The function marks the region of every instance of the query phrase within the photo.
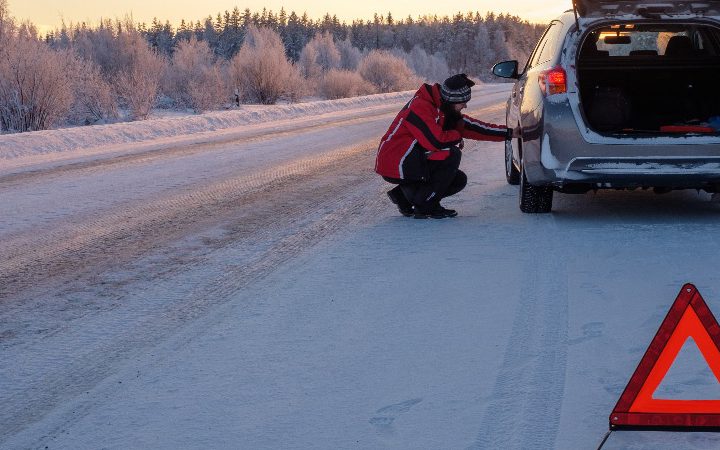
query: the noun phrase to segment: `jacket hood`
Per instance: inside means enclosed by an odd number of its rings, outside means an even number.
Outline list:
[[[440,85],[436,83],[435,85],[424,84],[419,88],[415,95],[417,97],[421,99],[429,102],[435,106],[435,107],[440,108],[442,101],[440,93]]]

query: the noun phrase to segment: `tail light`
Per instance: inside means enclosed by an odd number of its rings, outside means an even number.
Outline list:
[[[565,71],[562,67],[558,66],[540,73],[539,82],[541,90],[545,96],[568,92],[567,91],[567,76]]]

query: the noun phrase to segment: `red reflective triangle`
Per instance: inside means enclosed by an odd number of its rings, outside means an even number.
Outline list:
[[[720,428],[720,400],[678,400],[653,398],[654,393],[666,375],[685,342],[692,337],[716,378],[720,384],[720,326],[695,286],[687,283],[682,289],[644,355],[610,416],[610,429],[632,428],[655,429],[667,429]]]

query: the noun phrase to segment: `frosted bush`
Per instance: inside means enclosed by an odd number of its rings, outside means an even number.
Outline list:
[[[287,59],[284,46],[278,33],[270,29],[251,26],[248,29],[245,41],[237,55],[230,62],[230,72],[232,81],[239,90],[240,94],[244,100],[264,104],[275,104],[282,96],[294,101],[302,90],[301,82],[298,69]]]
[[[90,124],[100,121],[108,121],[118,117],[117,103],[111,86],[102,75],[99,66],[75,55],[73,64],[75,68],[73,88],[74,94],[74,101],[69,116],[69,122],[76,124]]]
[[[229,89],[225,81],[226,77],[222,68],[219,64],[212,64],[214,65],[202,68],[199,74],[188,81],[187,91],[191,107],[198,113],[219,108],[227,99]]]
[[[197,112],[202,112],[220,107],[226,100],[228,96],[227,86],[223,79],[221,66],[217,64],[215,58],[206,41],[198,41],[193,35],[189,41],[180,41],[163,78],[163,92],[174,100],[177,106],[193,108]]]
[[[0,129],[11,132],[22,132],[49,129],[65,118],[73,102],[73,78],[67,74],[72,73],[71,62],[74,58],[66,51],[56,52],[43,43],[31,38],[8,35],[4,36],[5,44],[0,50]]]
[[[421,82],[408,66],[404,59],[397,57],[386,51],[373,50],[365,56],[359,65],[358,70],[362,77],[374,85],[380,92],[385,93],[415,88]]]
[[[120,54],[125,61],[124,68],[115,78],[114,83],[118,94],[130,111],[131,120],[146,119],[157,100],[161,78],[165,68],[166,62],[162,57],[152,50],[139,33],[132,31],[121,34],[118,38],[120,42]]]
[[[372,94],[377,92],[376,88],[359,74],[351,71],[338,69],[332,69],[326,73],[319,85],[320,94],[327,99],[334,99],[351,97]]]

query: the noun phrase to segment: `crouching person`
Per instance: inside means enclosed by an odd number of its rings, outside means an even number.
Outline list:
[[[458,193],[466,186],[467,176],[459,169],[462,155],[463,138],[491,141],[505,141],[508,132],[505,126],[485,123],[461,113],[471,98],[471,88],[475,83],[464,74],[457,74],[445,80],[443,84],[423,84],[413,97],[398,114],[381,140],[377,153],[375,171],[387,181],[397,185],[386,194],[403,215],[420,219],[456,217],[457,212],[439,205],[442,199]]]

